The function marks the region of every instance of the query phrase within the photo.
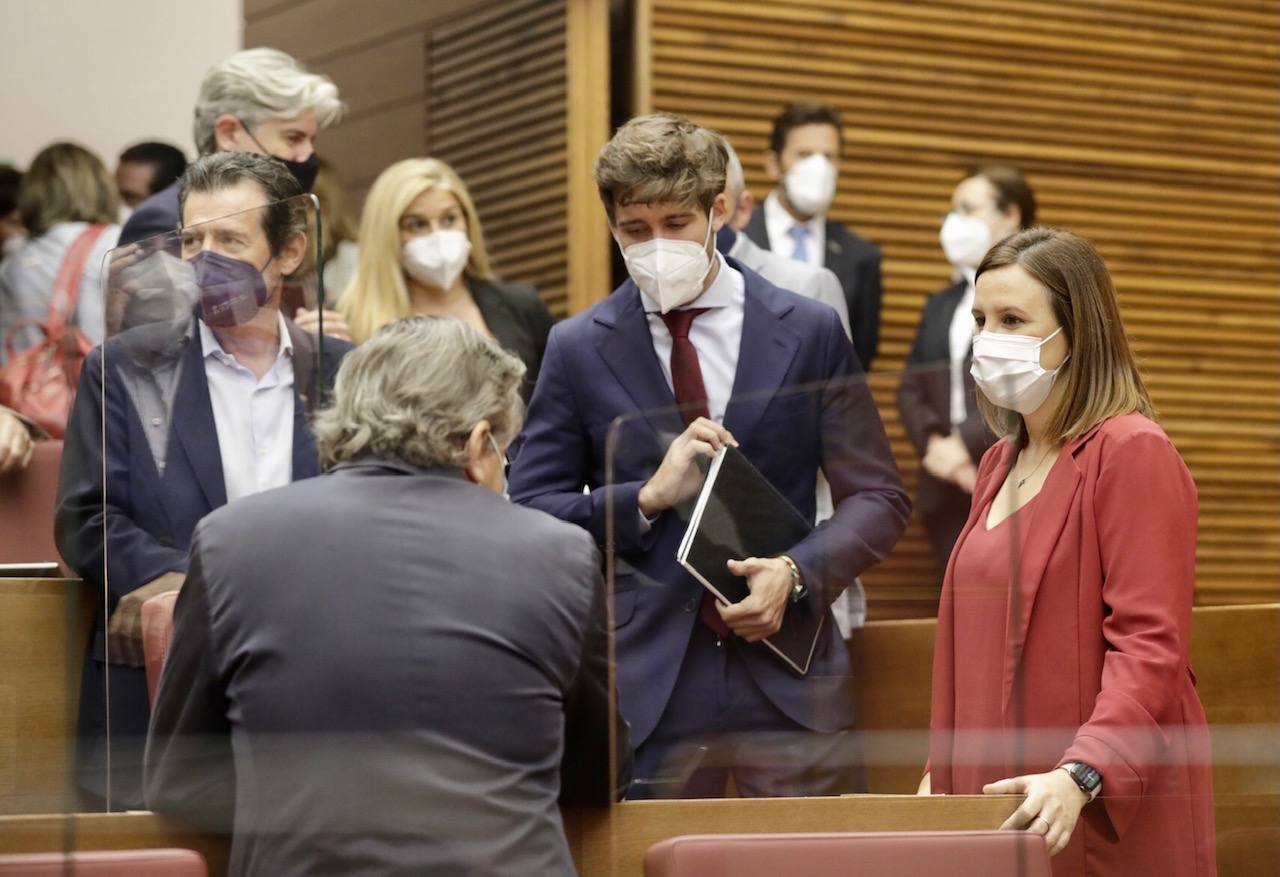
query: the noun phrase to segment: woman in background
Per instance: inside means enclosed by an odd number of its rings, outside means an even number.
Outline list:
[[[456,317],[499,343],[524,361],[527,371],[521,394],[527,403],[538,373],[553,318],[533,287],[499,281],[492,276],[477,212],[465,185],[447,163],[433,158],[402,160],[386,169],[374,183],[366,199],[358,239],[359,252],[355,277],[342,294],[338,307],[356,343],[361,343],[389,322],[414,314]]]
[[[77,292],[75,308],[67,322],[78,327],[94,345],[103,342],[105,333],[102,288],[102,266],[106,252],[114,247],[120,234],[118,192],[101,159],[77,144],[63,142],[50,145],[37,154],[21,180],[17,207],[30,239],[0,263],[0,364],[5,361],[4,340],[17,323],[28,320],[46,324],[56,280],[64,261],[77,241],[88,247],[80,274],[70,280]],[[13,340],[16,353],[42,339],[37,328],[18,329]]]
[[[981,459],[970,510],[944,581],[935,643],[929,765],[920,791],[955,794],[1019,794],[1026,798],[1002,827],[1041,833],[1053,858],[1054,875],[1212,875],[1216,873],[1209,734],[1188,659],[1198,520],[1196,486],[1178,451],[1154,419],[1152,405],[1131,353],[1109,272],[1092,245],[1067,231],[1037,227],[1017,234],[992,248],[976,271],[974,373],[985,421],[1001,439]]]
[[[940,575],[944,572],[954,543],[967,517],[979,459],[994,440],[979,412],[969,371],[974,325],[971,313],[976,268],[991,246],[1019,230],[1033,226],[1036,214],[1035,195],[1020,172],[1010,167],[986,166],[969,171],[952,192],[951,207],[939,232],[942,249],[954,270],[955,282],[927,299],[899,388],[898,403],[905,431],[921,458],[915,509],[921,514]]]

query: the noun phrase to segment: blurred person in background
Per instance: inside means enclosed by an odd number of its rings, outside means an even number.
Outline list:
[[[310,190],[318,168],[314,141],[321,130],[337,122],[345,110],[335,85],[328,77],[308,72],[300,63],[285,53],[271,48],[254,48],[238,52],[208,71],[201,84],[194,111],[194,140],[200,157],[221,151],[237,151],[270,155],[283,161],[305,192]],[[120,235],[120,244],[133,243],[152,236],[175,231],[179,226],[178,187],[176,182],[137,205]]]
[[[331,163],[321,157],[313,192],[319,198],[324,230],[321,245],[324,267],[324,280],[327,301],[335,301],[355,275],[358,250],[357,241],[358,223],[350,208],[343,181]],[[332,332],[326,321],[326,335]],[[298,313],[297,318],[305,319],[303,313]]]
[[[18,197],[22,176],[21,171],[9,165],[0,165],[0,261],[18,249],[25,243],[27,236],[18,207]]]
[[[389,322],[414,314],[456,317],[518,356],[527,368],[521,394],[527,401],[536,382],[553,319],[533,286],[497,280],[491,271],[479,217],[465,184],[445,162],[431,158],[402,160],[386,169],[374,183],[367,196],[360,225],[357,273],[341,296],[338,307],[356,343],[361,343]]]
[[[104,338],[104,306],[102,294],[102,267],[105,254],[116,245],[119,234],[117,188],[100,159],[87,149],[67,141],[50,145],[37,154],[22,179],[18,197],[18,209],[29,239],[0,264],[0,339],[11,340],[16,353],[43,338],[34,325],[12,331],[19,322],[28,320],[46,324],[58,273],[76,241],[92,242],[80,277],[68,280],[78,290],[74,309],[67,320],[96,345]],[[7,351],[0,348],[0,364],[7,360]]]
[[[854,347],[863,370],[868,373],[877,348],[882,291],[881,254],[878,246],[827,216],[836,191],[840,153],[843,142],[843,125],[837,110],[824,104],[797,103],[786,106],[773,122],[769,149],[765,154],[765,167],[769,178],[778,184],[756,211],[744,231],[757,245],[816,267],[827,267],[837,276],[843,288]]]
[[[1160,426],[1129,345],[1111,276],[1092,244],[1065,230],[1032,227],[994,245],[976,269],[974,370],[984,420],[1001,439],[981,459],[969,517],[956,545],[942,591],[933,664],[930,753],[921,793],[1022,795],[1025,799],[1001,827],[1044,835],[1056,877],[1205,876],[1216,874],[1210,739],[1189,658],[1198,520],[1196,485],[1180,454]]]
[[[925,303],[898,392],[899,413],[907,436],[922,458],[915,505],[922,517],[939,572],[944,572],[954,544],[967,518],[979,460],[996,439],[983,421],[970,372],[974,325],[972,313],[975,271],[992,245],[1035,223],[1037,205],[1034,192],[1018,169],[993,165],[971,169],[955,188],[939,234],[942,250],[953,269],[953,284],[931,295]]]
[[[186,157],[177,147],[161,142],[143,142],[128,147],[119,156],[115,173],[116,182],[122,205],[130,211],[147,198],[172,185],[180,178],[187,165]]]
[[[27,237],[18,208],[18,192],[22,177],[22,173],[12,166],[0,166],[0,267],[8,254],[18,250],[26,243]],[[29,464],[34,448],[33,440],[36,428],[15,412],[0,405],[0,475],[21,471]],[[5,323],[5,317],[0,310],[0,325]],[[0,301],[0,309],[5,306]]]

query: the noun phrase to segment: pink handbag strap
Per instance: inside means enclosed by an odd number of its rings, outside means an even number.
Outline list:
[[[72,242],[62,260],[55,282],[46,323],[46,335],[57,338],[63,333],[68,319],[75,310],[80,286],[88,259],[96,242],[107,228],[101,224],[90,224]]]

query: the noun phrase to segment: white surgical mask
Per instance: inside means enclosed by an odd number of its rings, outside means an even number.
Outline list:
[[[469,259],[471,244],[465,231],[449,229],[436,231],[427,235],[411,238],[402,247],[401,261],[405,271],[421,282],[447,291],[462,273]]]
[[[940,229],[940,242],[949,263],[964,273],[969,281],[973,282],[973,276],[982,259],[991,246],[991,233],[988,224],[979,218],[952,212],[947,215]]]
[[[837,168],[825,155],[814,154],[796,162],[784,176],[784,186],[788,202],[799,213],[810,216],[825,214],[834,197],[837,177]]]
[[[630,276],[643,293],[659,306],[661,313],[665,314],[696,299],[703,292],[703,283],[713,264],[710,249],[713,226],[709,212],[707,236],[703,243],[656,237],[624,248],[619,245]]]
[[[1046,338],[983,331],[976,336],[973,344],[971,374],[977,386],[992,404],[1025,415],[1033,413],[1042,405],[1052,389],[1056,377],[1070,357],[1066,357],[1056,370],[1049,371],[1040,366],[1041,347],[1062,331],[1061,327]]]

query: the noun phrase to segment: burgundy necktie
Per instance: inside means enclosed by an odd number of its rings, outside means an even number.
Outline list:
[[[672,348],[670,364],[675,399],[680,407],[682,419],[687,426],[699,417],[710,417],[707,396],[696,349],[689,338],[690,327],[695,318],[706,312],[707,308],[691,308],[662,314],[661,317],[672,337]],[[699,619],[721,638],[729,634],[730,630],[718,613],[715,599],[709,592],[704,591],[699,612]]]

